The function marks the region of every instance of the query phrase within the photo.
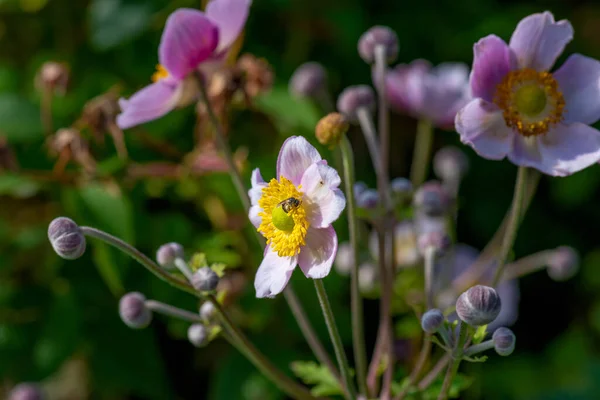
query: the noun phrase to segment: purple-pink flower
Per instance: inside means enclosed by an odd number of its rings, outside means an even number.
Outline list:
[[[549,72],[558,57],[573,37],[573,28],[567,20],[556,22],[550,11],[531,15],[520,21],[508,44],[493,34],[480,40],[474,46],[474,59],[470,82],[473,99],[456,116],[456,128],[463,142],[473,147],[478,154],[489,159],[499,160],[506,157],[516,165],[536,168],[544,173],[555,176],[569,175],[600,161],[600,132],[589,126],[600,119],[600,62],[579,54],[572,54],[556,72]]]
[[[117,117],[117,123],[120,128],[125,129],[162,117],[176,107],[186,96],[186,78],[203,65],[209,66],[222,61],[228,50],[242,30],[247,18],[251,0],[213,0],[207,4],[205,12],[184,8],[176,10],[168,17],[158,50],[159,60],[157,71],[152,77],[153,83],[140,90],[127,100],[121,98],[119,102],[122,112]]]
[[[331,224],[338,218],[345,206],[345,197],[338,187],[341,182],[339,174],[323,160],[317,150],[302,137],[291,137],[283,143],[277,162],[277,179],[271,179],[269,183],[264,181],[258,169],[252,172],[252,187],[249,191],[252,205],[249,212],[249,218],[258,231],[267,239],[267,245],[262,262],[258,269],[255,279],[256,297],[273,297],[284,290],[297,264],[307,278],[320,279],[329,274],[338,246],[337,235]]]
[[[420,59],[407,64],[400,64],[386,74],[386,94],[392,108],[399,112],[407,114],[419,119],[427,119],[440,128],[452,129],[456,112],[470,100],[468,80],[469,72],[468,66],[462,63],[444,63],[432,68],[429,62]]]

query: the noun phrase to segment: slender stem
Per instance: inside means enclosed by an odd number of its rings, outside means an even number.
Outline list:
[[[421,380],[417,386],[420,391],[424,390],[431,385],[443,370],[451,359],[451,354],[447,353],[442,357],[440,358],[436,364],[425,377]]]
[[[377,86],[378,98],[378,129],[380,140],[380,147],[381,179],[389,182],[389,176],[388,172],[389,164],[390,142],[389,117],[389,112],[387,104],[386,87],[385,83],[386,79],[387,65],[387,60],[386,47],[383,45],[377,45],[374,50],[374,55],[376,75],[380,82]]]
[[[449,332],[446,326],[442,326],[438,331],[438,333],[442,338],[445,344],[449,347],[451,347],[453,343]]]
[[[145,303],[146,307],[151,310],[158,313],[193,323],[197,322],[201,323],[203,321],[199,314],[190,312],[164,303],[153,300],[147,300]]]
[[[187,279],[190,283],[192,280],[193,274],[189,266],[184,260],[180,258],[177,258],[174,260],[174,264],[176,267]]]
[[[411,169],[411,180],[414,187],[418,187],[426,180],[433,139],[433,127],[430,121],[423,119],[418,121],[416,138]]]
[[[506,261],[512,248],[517,235],[517,231],[522,217],[521,212],[523,204],[523,199],[527,176],[528,171],[527,167],[519,167],[516,181],[511,209],[511,214],[502,244],[498,259],[498,263],[492,284],[494,288],[499,282],[502,276]]]
[[[352,321],[353,346],[359,394],[367,394],[367,389],[366,382],[367,366],[364,336],[363,311],[362,299],[360,295],[358,273],[359,269],[358,264],[358,222],[355,210],[355,202],[353,186],[355,181],[354,174],[353,150],[348,139],[345,135],[340,144],[340,148],[342,157],[344,180],[347,203],[347,213],[349,228],[350,243],[353,250],[351,277],[351,299]]]
[[[41,108],[41,116],[42,124],[44,129],[44,133],[48,136],[54,133],[53,122],[52,105],[54,94],[54,90],[51,88],[45,87],[42,89]]]
[[[381,157],[379,149],[377,145],[377,138],[376,129],[370,112],[367,108],[363,107],[357,110],[357,117],[363,133],[374,169],[378,178],[382,176],[381,167],[382,163],[378,161],[382,158]]]
[[[391,270],[388,270],[386,260],[388,262],[385,229],[381,225],[378,230],[379,256],[379,261],[381,281],[381,288],[382,292],[380,300],[380,324],[379,328],[383,331],[385,340],[381,343],[387,351],[388,360],[386,369],[385,369],[380,398],[387,399],[390,395],[391,386],[393,375],[394,360],[393,357],[393,341],[392,318],[391,314],[392,278]]]
[[[557,250],[544,250],[522,258],[511,263],[507,264],[502,275],[500,282],[508,281],[537,271],[543,269],[547,268],[548,261]]]
[[[431,349],[431,334],[426,334],[423,340],[423,344],[421,350],[414,368],[409,377],[409,382],[404,388],[393,400],[399,400],[404,399],[406,395],[410,389],[415,383],[419,377],[429,357]]]
[[[464,349],[465,344],[467,339],[467,325],[460,320],[459,335],[455,347],[452,353],[452,361],[448,367],[443,383],[442,388],[438,397],[438,400],[446,400],[448,397],[449,391],[453,380],[458,370],[462,357]]]
[[[372,357],[370,363],[368,371],[367,380],[367,384],[369,392],[369,397],[373,397],[378,387],[377,384],[377,379],[379,371],[379,368],[383,354],[385,349],[387,332],[383,330],[379,326],[377,336]]]
[[[470,346],[464,351],[464,355],[469,357],[471,356],[490,349],[494,348],[494,344],[493,340],[488,340],[478,344]]]
[[[433,294],[433,272],[435,259],[436,249],[430,246],[425,249],[424,260],[424,272],[425,287],[426,305],[426,309],[429,310],[434,307]]]
[[[321,279],[315,279],[314,282],[315,287],[329,333],[334,349],[346,390],[346,394],[349,399],[356,400],[356,391],[352,379],[348,363],[343,346],[331,307],[325,288]]]
[[[307,389],[300,385],[283,373],[269,362],[259,350],[254,347],[254,346],[229,318],[219,303],[211,293],[207,298],[214,306],[224,328],[234,340],[232,344],[250,360],[264,375],[268,377],[284,392],[295,399],[315,399],[307,390]]]

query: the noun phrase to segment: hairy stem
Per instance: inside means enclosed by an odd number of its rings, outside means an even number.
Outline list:
[[[145,303],[146,307],[154,312],[186,321],[196,323],[196,322],[201,323],[203,318],[197,313],[193,313],[186,310],[180,309],[171,305],[160,302],[153,300],[146,300]]]
[[[426,179],[427,175],[433,139],[433,127],[430,121],[422,119],[418,121],[416,138],[411,169],[411,181],[414,187],[420,186]]]
[[[448,396],[452,382],[458,370],[463,353],[465,344],[467,340],[467,326],[464,322],[460,321],[459,334],[456,344],[451,356],[452,360],[447,370],[443,383],[442,388],[438,397],[438,400],[446,400]]]

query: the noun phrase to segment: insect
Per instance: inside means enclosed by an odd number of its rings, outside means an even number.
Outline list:
[[[288,214],[292,211],[298,208],[301,204],[301,200],[291,197],[289,198],[284,200],[279,203],[278,202],[278,206],[282,206],[281,207],[286,214]]]

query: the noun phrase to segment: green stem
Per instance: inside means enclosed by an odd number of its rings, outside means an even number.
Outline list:
[[[435,259],[436,249],[430,246],[425,249],[424,262],[424,272],[425,290],[426,306],[426,310],[430,310],[434,307],[433,303],[434,303],[433,299],[434,295],[433,290],[433,275],[434,265]]]
[[[455,347],[452,354],[452,360],[447,370],[443,383],[442,388],[438,397],[438,400],[446,400],[448,396],[452,382],[458,370],[463,354],[465,344],[467,340],[467,325],[461,321],[459,323],[459,336]]]
[[[348,363],[343,346],[331,307],[325,288],[321,279],[315,279],[314,283],[317,294],[333,346],[341,373],[345,388],[345,392],[348,399],[356,400],[356,393],[352,379]]]
[[[196,323],[202,323],[203,321],[199,314],[190,312],[186,310],[180,309],[171,305],[160,302],[153,300],[146,300],[145,303],[146,307],[154,312],[186,321]]]
[[[488,340],[478,344],[470,346],[465,350],[464,355],[468,357],[472,356],[481,352],[494,348],[494,344],[493,340]]]
[[[365,343],[364,340],[363,307],[362,300],[359,289],[358,272],[358,222],[355,210],[355,201],[353,188],[354,182],[354,173],[353,150],[348,139],[345,135],[340,144],[342,158],[345,188],[347,203],[347,214],[348,218],[350,242],[353,252],[351,278],[351,299],[352,321],[353,346],[359,392],[362,394],[367,394],[366,376],[367,372]]]
[[[492,283],[492,287],[494,287],[500,282],[506,262],[515,241],[517,235],[517,231],[522,217],[523,200],[525,189],[528,171],[527,167],[520,166],[518,171],[511,208],[511,213],[502,243],[498,259],[498,263]]]
[[[411,169],[411,181],[414,187],[418,187],[426,180],[433,139],[433,127],[430,121],[423,119],[418,121],[416,138]]]
[[[442,357],[441,357],[435,365],[423,379],[419,382],[417,386],[420,391],[423,391],[429,387],[436,379],[441,372],[451,359],[451,354],[447,353]]]

